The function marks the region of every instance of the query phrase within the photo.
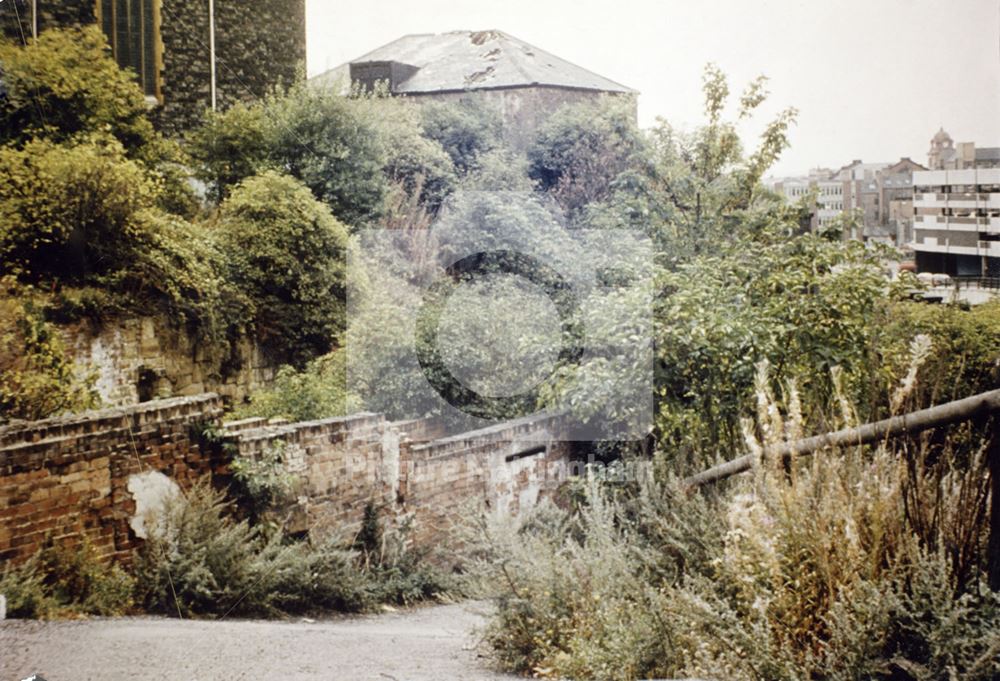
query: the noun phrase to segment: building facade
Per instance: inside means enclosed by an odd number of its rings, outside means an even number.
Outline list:
[[[944,273],[954,276],[985,277],[1000,277],[1000,168],[970,168],[957,170],[942,170],[915,172],[913,178],[914,243],[917,270],[922,272]]]
[[[942,128],[933,136],[928,153],[928,168],[932,170],[951,170],[1000,168],[1000,147],[981,147],[977,148],[974,142],[963,142],[956,144],[947,132]]]
[[[788,203],[795,203],[813,195],[816,204],[812,216],[810,225],[813,230],[828,226],[843,210],[842,184],[831,179],[832,172],[828,169],[818,168],[812,170],[805,176],[781,178],[770,183],[770,187],[776,192],[783,196]]]
[[[4,0],[0,5],[3,34],[8,38],[24,42],[49,28],[96,23],[103,29],[114,57],[123,68],[131,69],[151,106],[151,117],[158,126],[170,132],[182,132],[195,126],[212,103],[211,33],[210,26],[214,26],[215,54],[215,97],[219,109],[238,101],[252,101],[261,97],[277,84],[290,84],[304,74],[305,52],[305,0],[271,0],[266,3],[252,3],[239,0],[215,0],[211,18],[207,0]]]
[[[408,35],[311,79],[311,85],[348,91],[352,86],[370,90],[380,82],[385,83],[392,95],[409,97],[416,101],[451,101],[475,99],[497,110],[502,120],[506,142],[513,148],[523,150],[533,138],[535,130],[561,106],[595,100],[603,95],[628,98],[632,119],[636,118],[636,90],[582,68],[501,31],[489,30]]]

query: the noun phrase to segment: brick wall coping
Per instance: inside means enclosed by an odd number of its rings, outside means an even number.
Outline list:
[[[123,407],[115,407],[54,417],[36,421],[16,421],[0,427],[0,451],[27,443],[35,443],[46,440],[97,433],[123,426],[126,419],[141,425],[149,421],[162,420],[165,411],[177,410],[179,415],[189,415],[200,411],[216,415],[221,412],[221,400],[216,393],[205,393],[200,395],[177,397],[149,401]]]

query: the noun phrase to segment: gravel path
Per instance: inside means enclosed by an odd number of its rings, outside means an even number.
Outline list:
[[[146,617],[47,622],[7,620],[0,623],[0,681],[16,681],[37,673],[49,681],[75,681],[98,680],[171,681],[260,679],[344,681],[366,680],[391,681],[499,681],[517,678],[493,672],[476,651],[477,629],[483,624],[486,606],[478,603],[434,606],[370,616],[346,617],[314,621],[186,620]]]

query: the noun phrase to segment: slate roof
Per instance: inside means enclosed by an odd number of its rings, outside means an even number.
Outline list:
[[[314,77],[311,82],[320,85],[335,85],[346,78],[349,65],[370,62],[396,62],[416,67],[414,74],[393,87],[394,94],[411,94],[474,89],[488,89],[539,85],[620,93],[636,93],[633,89],[582,68],[501,31],[458,31],[436,34],[416,34],[404,36],[341,66]]]

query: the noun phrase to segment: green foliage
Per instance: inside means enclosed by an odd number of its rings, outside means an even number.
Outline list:
[[[284,418],[294,422],[320,419],[348,413],[348,398],[346,392],[345,351],[338,350],[311,361],[300,371],[290,366],[281,367],[270,385],[252,395],[249,403],[236,407],[233,418],[245,418],[253,416]]]
[[[590,102],[564,106],[555,112],[539,129],[527,152],[530,176],[539,183],[540,189],[551,192],[565,209],[573,214],[591,203],[601,201],[609,196],[614,182],[624,173],[642,165],[646,144],[631,114],[631,99],[607,97],[596,103]]]
[[[229,465],[233,478],[232,484],[235,497],[249,509],[252,521],[256,522],[264,518],[266,514],[284,501],[288,500],[292,491],[292,476],[288,473],[284,464],[285,442],[280,440],[256,457],[234,456]]]
[[[274,615],[331,609],[358,610],[365,606],[364,581],[353,566],[351,554],[331,544],[282,543],[279,534],[269,539],[246,523],[232,520],[221,493],[215,492],[203,481],[193,488],[186,497],[176,496],[167,503],[163,513],[152,521],[149,536],[136,557],[138,592],[145,607],[163,613],[184,615],[201,613]]]
[[[169,501],[161,515],[153,519],[150,536],[138,552],[136,563],[138,591],[145,606],[153,611],[182,615],[206,613],[268,616],[309,612],[366,610],[383,601],[409,602],[441,593],[443,581],[411,553],[404,541],[395,542],[396,532],[379,532],[384,545],[363,556],[334,539],[285,542],[278,533],[267,537],[257,528],[233,520],[221,493],[214,492],[206,482],[199,483],[184,497],[178,496]]]
[[[72,360],[67,354],[60,337],[52,325],[45,321],[39,302],[8,278],[0,280],[4,288],[0,300],[0,396],[0,418],[35,420],[71,411],[78,411],[97,406],[98,399],[91,386],[92,377],[80,375]]]
[[[421,123],[424,136],[440,144],[450,157],[455,168],[463,175],[479,169],[482,156],[498,147],[501,143],[502,127],[499,112],[477,99],[469,98],[453,102],[428,102],[420,106]]]
[[[385,152],[374,122],[364,117],[357,104],[330,91],[301,85],[285,93],[278,92],[251,106],[235,106],[223,112],[209,113],[204,126],[191,135],[190,154],[200,165],[198,172],[216,198],[226,197],[237,183],[269,168],[296,177],[344,223],[357,227],[381,215],[388,184],[382,172],[386,163]]]
[[[1000,672],[1000,597],[986,589],[979,571],[985,560],[985,523],[966,525],[963,549],[977,567],[963,577],[949,545],[958,535],[929,531],[905,511],[913,503],[929,515],[962,521],[983,512],[967,500],[984,497],[990,480],[982,463],[951,465],[952,453],[901,466],[903,447],[821,453],[809,461],[793,461],[787,469],[776,461],[760,459],[749,477],[691,495],[670,476],[660,481],[644,475],[629,486],[599,485],[595,476],[587,479],[580,504],[565,511],[543,506],[517,523],[485,522],[478,527],[479,544],[471,544],[469,567],[481,588],[498,599],[498,611],[486,636],[507,668],[541,677],[590,679],[695,678],[718,679],[992,679]],[[763,374],[757,380],[758,419],[746,425],[748,448],[759,455],[762,446],[800,437],[803,418],[795,398],[776,404]],[[830,423],[854,417],[849,404],[841,415],[828,414]]]
[[[156,143],[156,135],[147,117],[145,100],[132,75],[120,69],[110,53],[104,34],[98,26],[43,31],[36,40],[25,46],[10,40],[0,41],[0,61],[3,65],[3,81],[8,95],[0,101],[0,143],[20,145],[40,136],[61,142],[92,133],[110,133],[131,156],[149,153],[149,145]]]
[[[455,167],[447,152],[438,141],[423,135],[421,129],[421,107],[405,99],[395,98],[376,92],[351,99],[350,104],[358,116],[372,123],[384,162],[383,172],[391,187],[400,187],[407,196],[415,196],[422,206],[433,212],[437,209],[453,189],[457,180]]]
[[[231,271],[230,279],[254,301],[256,333],[275,356],[300,365],[312,358],[330,351],[344,324],[345,308],[345,269],[346,229],[302,184],[290,177],[268,171],[241,182],[222,206],[215,230]]]
[[[6,565],[0,575],[0,592],[8,597],[8,616],[18,618],[47,618],[86,615],[114,616],[124,614],[132,608],[134,579],[120,567],[98,557],[92,545],[86,539],[74,547],[51,544],[17,567]]]
[[[137,255],[143,227],[139,213],[152,207],[158,186],[147,177],[141,165],[125,158],[123,147],[113,140],[95,139],[71,146],[64,146],[41,140],[28,141],[22,148],[0,147],[0,173],[6,180],[0,187],[0,249],[4,274],[15,274],[27,281],[62,281],[78,283],[90,275],[99,275],[128,267]]]

